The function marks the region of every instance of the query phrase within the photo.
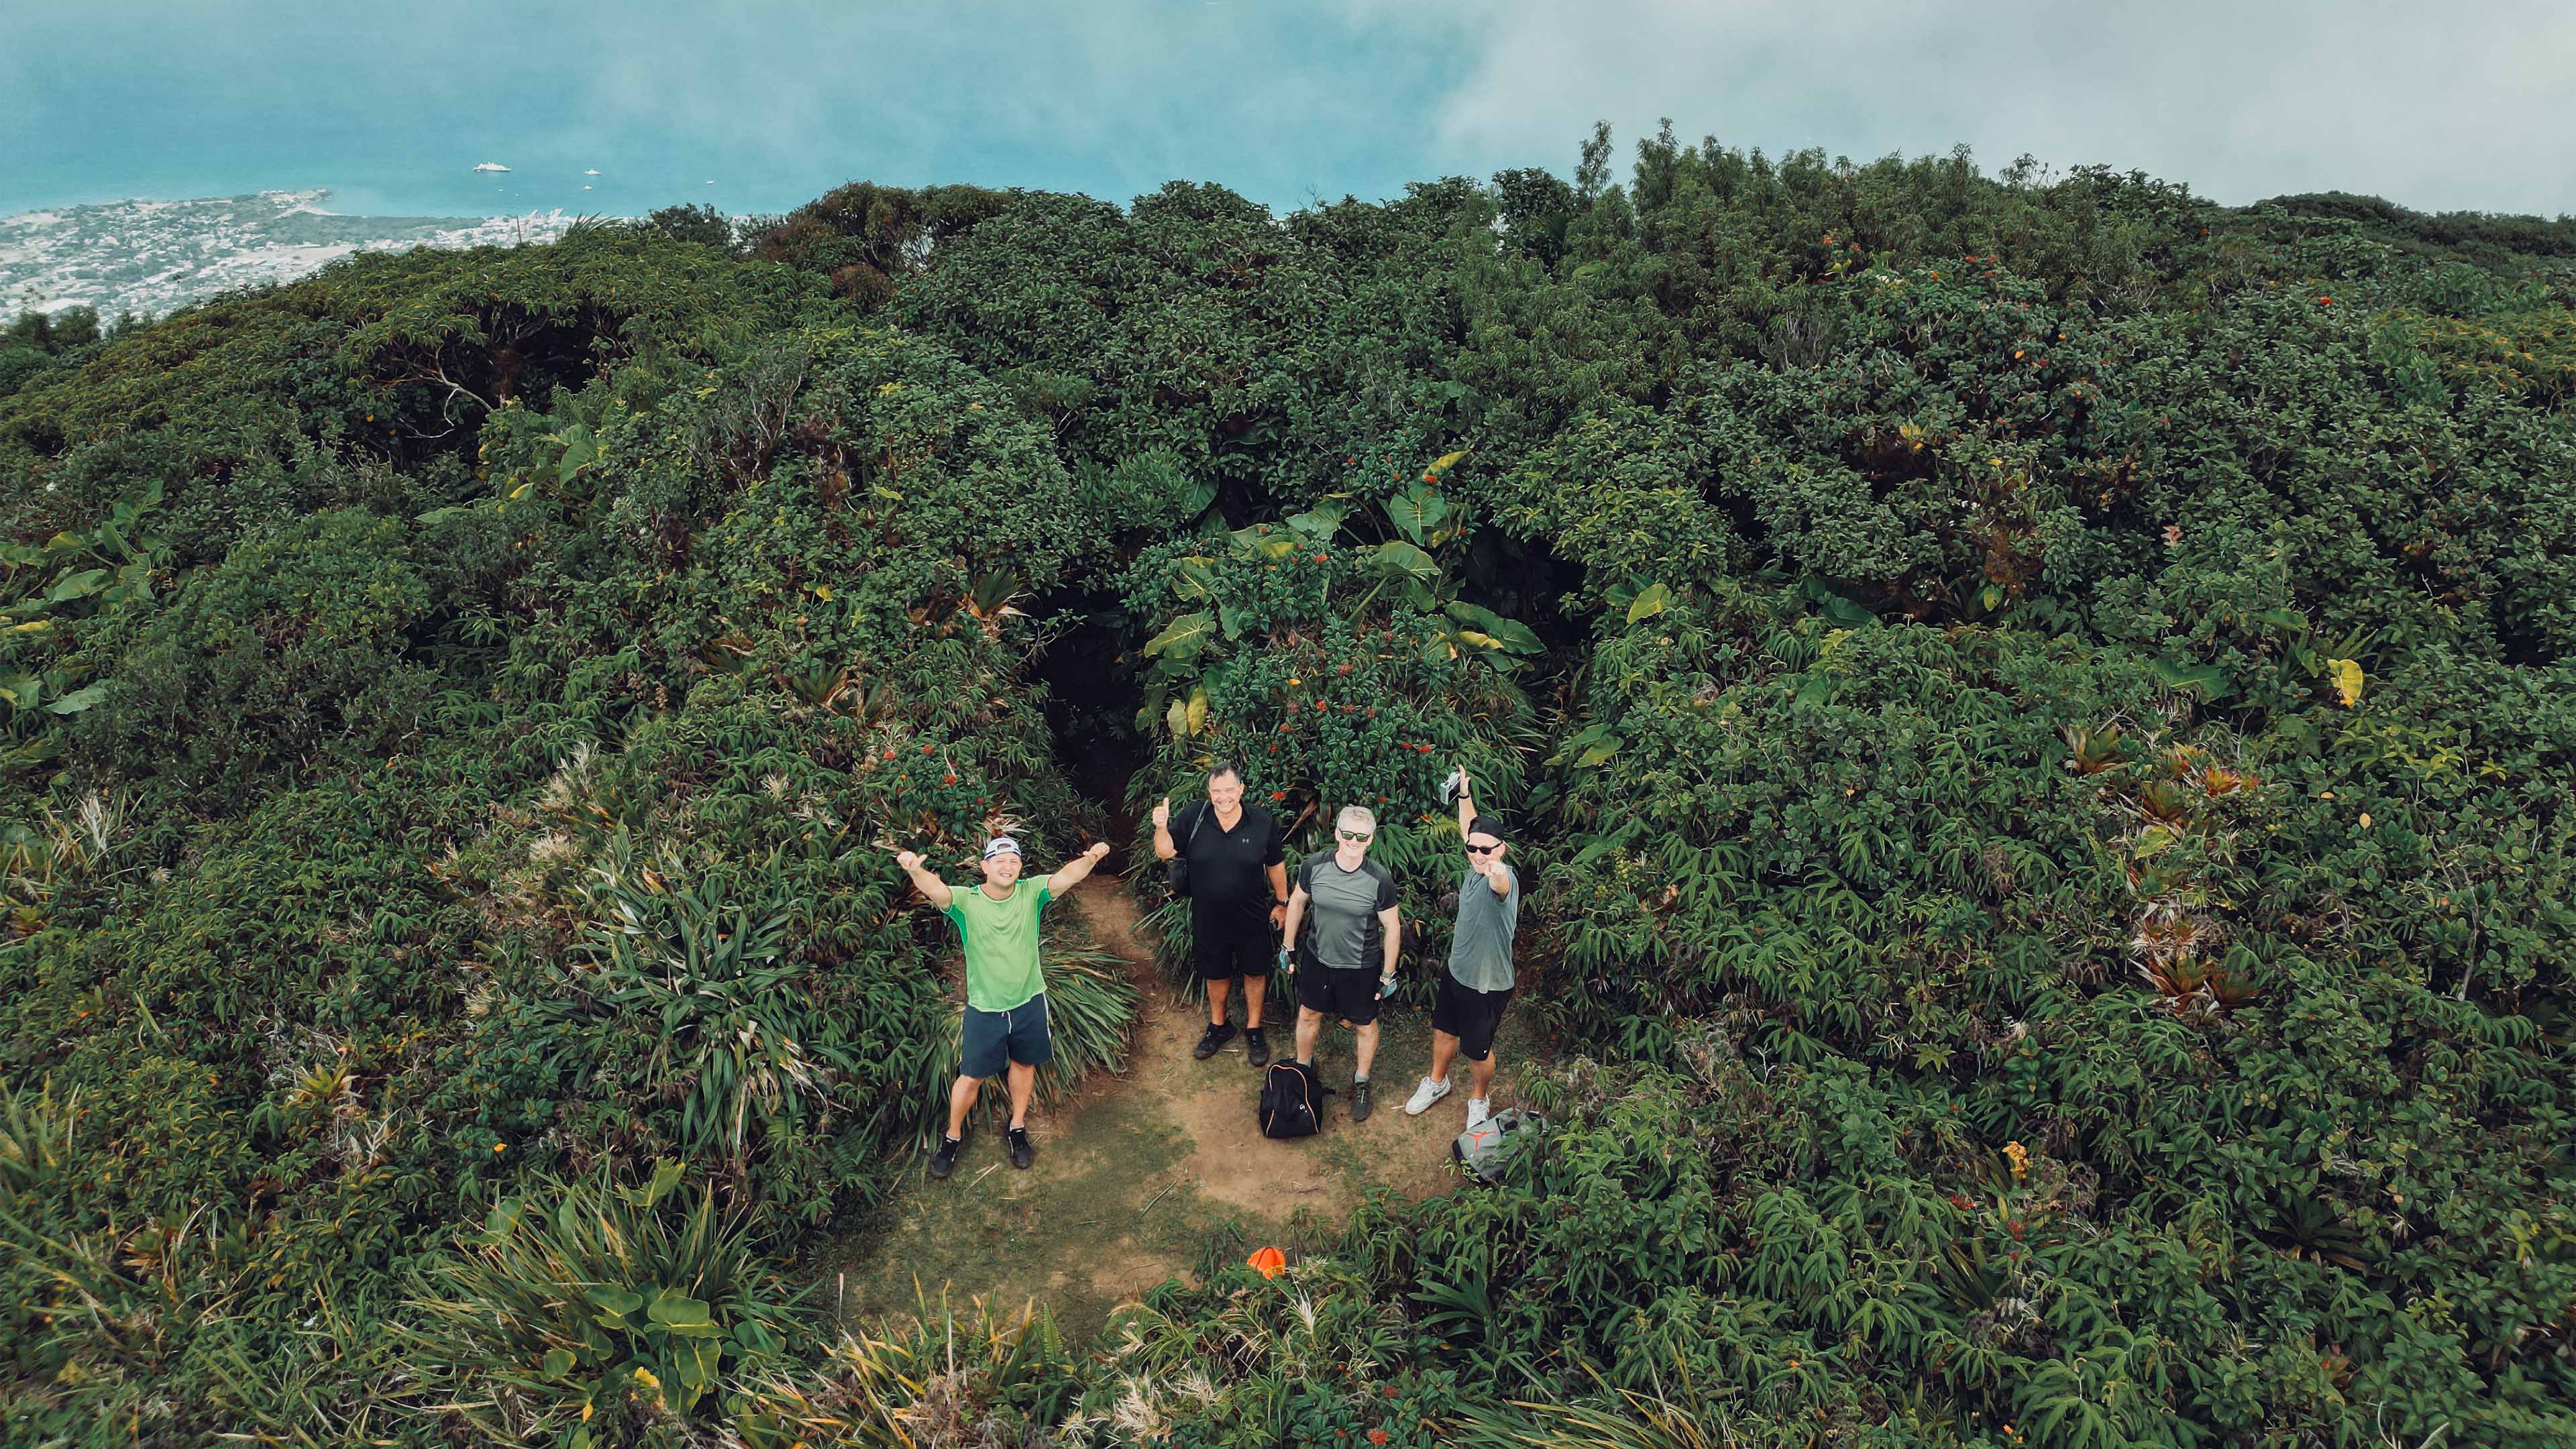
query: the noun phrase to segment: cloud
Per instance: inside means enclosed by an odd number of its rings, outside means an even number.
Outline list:
[[[1409,0],[1412,15],[1431,14],[1461,58],[1461,78],[1435,116],[1436,150],[1477,166],[1521,164],[1543,154],[1561,171],[1575,138],[1601,117],[1632,141],[1669,115],[1682,135],[1779,150],[1812,146],[1855,157],[1936,152],[1966,142],[1989,167],[2026,152],[2057,166],[2096,163],[2145,170],[2226,202],[2329,188],[2378,193],[2420,208],[2566,212],[2576,200],[2576,8],[2549,0],[2465,0],[2441,6],[2374,0],[2310,3],[2248,0],[2088,6],[2005,0],[1970,7],[1868,0],[1825,7],[1785,0],[1592,0],[1577,6],[1534,0]],[[1395,0],[1347,0],[1354,12],[1384,15]]]

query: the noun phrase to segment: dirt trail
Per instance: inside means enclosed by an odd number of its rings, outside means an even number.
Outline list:
[[[1089,1332],[1115,1305],[1172,1276],[1193,1277],[1202,1259],[1235,1260],[1254,1247],[1315,1242],[1327,1235],[1369,1188],[1382,1184],[1414,1199],[1451,1190],[1448,1144],[1464,1124],[1465,1062],[1453,1069],[1460,1089],[1419,1118],[1406,1118],[1400,1106],[1428,1065],[1427,1012],[1390,1008],[1374,1070],[1377,1108],[1366,1124],[1347,1120],[1352,1034],[1328,1024],[1316,1058],[1333,1095],[1322,1134],[1296,1142],[1260,1137],[1253,1119],[1260,1074],[1249,1068],[1241,1035],[1204,1063],[1190,1056],[1205,1023],[1204,1006],[1176,999],[1137,933],[1134,905],[1117,879],[1096,875],[1070,897],[1101,946],[1121,956],[1144,999],[1135,1044],[1124,1073],[1094,1078],[1070,1102],[1029,1114],[1039,1160],[1027,1173],[1010,1168],[998,1132],[978,1130],[949,1181],[917,1180],[879,1228],[834,1245],[821,1264],[823,1296],[846,1318],[914,1309],[916,1288],[935,1302],[944,1282],[958,1305],[994,1294],[1011,1307],[1032,1296],[1051,1306],[1068,1330]],[[1293,1008],[1274,1002],[1264,1012],[1275,1059],[1293,1051]],[[1508,1102],[1518,1035],[1507,1019],[1499,1046],[1504,1064],[1497,1095]]]

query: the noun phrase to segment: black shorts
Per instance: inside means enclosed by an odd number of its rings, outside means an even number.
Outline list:
[[[1278,938],[1269,925],[1265,911],[1249,914],[1230,912],[1192,915],[1191,957],[1196,974],[1202,981],[1231,980],[1249,976],[1266,976],[1274,964]]]
[[[1051,1060],[1052,1048],[1047,997],[1042,993],[1008,1012],[981,1011],[970,1004],[965,1010],[960,1075],[980,1080],[998,1075],[1006,1063],[1034,1067]]]
[[[1296,974],[1296,993],[1298,1006],[1349,1022],[1353,1027],[1368,1026],[1377,1021],[1381,972],[1370,968],[1343,969],[1320,966],[1311,962],[1302,963]]]
[[[1489,1057],[1496,1032],[1513,992],[1510,988],[1493,992],[1478,991],[1460,983],[1445,968],[1440,973],[1431,1020],[1434,1031],[1457,1037],[1461,1053],[1472,1061],[1481,1062]]]

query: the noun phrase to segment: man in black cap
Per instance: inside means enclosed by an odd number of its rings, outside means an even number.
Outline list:
[[[1260,1069],[1271,1059],[1262,1021],[1274,945],[1288,898],[1282,832],[1268,809],[1244,802],[1244,782],[1237,767],[1222,760],[1212,763],[1207,774],[1207,801],[1185,805],[1176,814],[1166,796],[1152,810],[1155,855],[1166,862],[1178,856],[1187,859],[1194,967],[1206,986],[1210,1022],[1192,1054],[1202,1061],[1221,1049],[1236,1033],[1226,1016],[1232,983],[1242,981],[1246,1015],[1245,1038],[1249,1065]]]
[[[1449,1073],[1454,1056],[1463,1052],[1471,1064],[1467,1124],[1472,1129],[1491,1115],[1490,1094],[1496,1067],[1491,1055],[1494,1036],[1515,985],[1512,952],[1522,894],[1516,873],[1504,860],[1507,849],[1499,817],[1479,814],[1462,764],[1457,770],[1457,814],[1467,859],[1447,970],[1440,975],[1432,1016],[1433,1044],[1430,1071],[1404,1105],[1408,1115],[1419,1115],[1451,1092]]]

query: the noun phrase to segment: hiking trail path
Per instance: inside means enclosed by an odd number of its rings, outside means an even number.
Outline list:
[[[1374,1185],[1415,1201],[1455,1187],[1449,1144],[1464,1126],[1467,1062],[1453,1065],[1454,1091],[1418,1118],[1401,1109],[1428,1065],[1428,1010],[1391,1004],[1372,1073],[1376,1107],[1365,1124],[1347,1117],[1353,1034],[1328,1020],[1315,1058],[1329,1087],[1323,1131],[1311,1139],[1276,1141],[1259,1135],[1254,1110],[1262,1074],[1249,1067],[1242,1034],[1205,1062],[1190,1055],[1206,1023],[1204,1004],[1178,997],[1159,973],[1122,880],[1102,872],[1070,894],[1098,946],[1120,957],[1141,996],[1140,1016],[1124,1071],[1094,1074],[1068,1101],[1031,1107],[1028,1126],[1039,1156],[1027,1172],[1010,1167],[1001,1133],[979,1116],[952,1178],[930,1181],[918,1156],[898,1197],[867,1228],[829,1241],[818,1256],[819,1301],[855,1330],[866,1318],[936,1306],[944,1286],[956,1310],[983,1296],[1013,1313],[1029,1298],[1053,1310],[1068,1335],[1094,1332],[1113,1308],[1172,1276],[1194,1281],[1203,1262],[1236,1262],[1260,1246],[1322,1246]],[[1274,1062],[1293,1056],[1294,1006],[1273,996],[1263,1011]],[[1499,1042],[1498,1099],[1508,1104],[1523,1036],[1507,1018]]]

